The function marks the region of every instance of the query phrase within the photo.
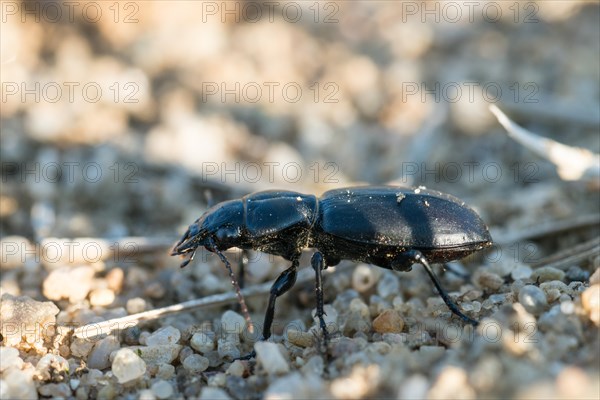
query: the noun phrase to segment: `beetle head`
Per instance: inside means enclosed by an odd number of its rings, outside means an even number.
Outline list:
[[[240,246],[242,242],[243,216],[243,205],[241,200],[233,200],[218,204],[208,210],[188,228],[183,236],[173,249],[171,255],[183,255],[191,253],[190,258],[183,263],[182,267],[191,261],[198,247],[203,246],[208,250],[212,252],[219,250],[225,250],[232,247]]]

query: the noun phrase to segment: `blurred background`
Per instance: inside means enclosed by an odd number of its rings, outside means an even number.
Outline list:
[[[458,196],[474,207],[494,231],[517,232],[541,223],[598,212],[598,191],[587,183],[562,181],[554,166],[510,138],[487,107],[494,104],[526,129],[568,145],[600,153],[600,13],[597,1],[454,2],[336,1],[311,2],[179,1],[67,2],[1,1],[1,156],[0,237],[32,244],[50,238],[96,238],[114,240],[135,236],[172,242],[211,204],[258,190],[282,188],[317,194],[336,187],[360,184],[422,185]],[[2,293],[25,294],[42,300],[41,276],[27,279],[19,272],[23,262],[4,259]],[[156,304],[168,304],[199,294],[191,291],[153,299]],[[174,268],[179,261],[162,254],[155,261],[155,268]],[[558,238],[561,246],[575,245],[581,237]],[[32,260],[29,271],[40,271]]]
[[[598,152],[599,75],[598,6],[595,2],[479,2],[470,5],[457,2],[296,2],[276,4],[249,2],[80,2],[76,6],[55,2],[2,2],[2,219],[1,234],[116,237],[128,235],[171,235],[195,217],[207,203],[202,189],[213,189],[215,201],[235,190],[236,195],[268,188],[289,188],[313,193],[353,183],[424,185],[465,197],[482,207],[488,195],[507,205],[506,190],[551,184],[558,179],[553,167],[508,138],[487,107],[496,104],[516,121],[544,136]],[[490,224],[506,222],[506,205],[495,211],[482,210]]]

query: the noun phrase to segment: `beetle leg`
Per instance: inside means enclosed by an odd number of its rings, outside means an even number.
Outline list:
[[[410,250],[401,254],[401,257],[408,259],[423,266],[439,293],[445,303],[452,312],[468,323],[477,326],[479,322],[467,316],[460,311],[458,307],[449,296],[437,278],[429,263],[420,251],[416,250]]]
[[[270,289],[270,294],[268,306],[265,315],[263,327],[263,332],[261,340],[266,340],[270,338],[271,334],[271,328],[274,316],[276,299],[287,291],[295,284],[297,275],[297,270],[299,263],[299,259],[294,259],[290,267],[281,273]]]
[[[246,267],[248,263],[248,251],[245,249],[243,249],[240,255],[240,259],[238,265],[238,281],[240,288],[244,288],[245,284],[245,273]]]
[[[265,314],[263,326],[263,332],[260,341],[264,341],[270,338],[271,334],[271,329],[274,317],[276,299],[287,291],[295,284],[297,275],[297,269],[299,265],[299,258],[292,259],[292,265],[287,269],[281,273],[271,287],[267,310]],[[238,359],[245,360],[250,359],[256,356],[256,352],[254,350],[249,354]]]
[[[326,267],[323,257],[321,253],[317,251],[313,255],[311,259],[311,263],[312,267],[315,271],[316,277],[315,285],[316,299],[316,315],[319,319],[320,327],[323,332],[324,338],[324,343],[326,349],[328,344],[329,339],[329,335],[326,324],[323,318],[325,314],[324,310],[323,289],[322,276],[322,272]]]

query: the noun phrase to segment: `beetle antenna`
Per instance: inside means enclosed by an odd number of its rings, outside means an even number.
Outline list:
[[[238,282],[232,269],[231,265],[229,261],[221,251],[217,249],[211,237],[209,241],[213,251],[217,254],[228,270],[231,281],[231,283],[235,290],[244,318],[246,322],[246,325],[250,334],[254,334],[254,328],[245,300],[243,296]]]

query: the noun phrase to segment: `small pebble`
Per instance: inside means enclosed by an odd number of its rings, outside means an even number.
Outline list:
[[[384,299],[388,299],[388,297],[395,296],[400,292],[400,282],[397,274],[393,273],[389,273],[388,271],[384,271],[382,278],[378,280],[377,287],[377,293]]]
[[[221,328],[223,332],[240,334],[244,331],[246,326],[246,322],[243,316],[231,310],[227,310],[221,317]]]
[[[291,328],[286,331],[286,336],[288,341],[293,344],[300,347],[306,348],[312,346],[314,342],[314,337],[313,333],[309,332],[304,332]]]
[[[241,354],[238,346],[239,342],[233,341],[226,337],[218,339],[218,353],[221,358],[234,359],[239,358]]]
[[[175,372],[175,368],[172,364],[162,363],[158,365],[158,368],[156,376],[161,379],[168,380],[172,378],[174,376]]]
[[[568,281],[572,281],[584,282],[588,280],[590,276],[589,272],[582,269],[579,266],[575,265],[570,267],[569,268],[566,272],[565,276]]]
[[[151,389],[152,393],[159,399],[165,399],[170,398],[173,394],[173,388],[171,384],[164,380],[158,380],[152,384]]]
[[[262,366],[268,375],[277,375],[289,372],[290,368],[281,351],[279,345],[269,342],[257,342],[254,346],[257,356],[257,360]]]
[[[303,399],[326,398],[332,398],[332,396],[325,391],[323,382],[321,378],[311,374],[304,376],[297,372],[293,372],[276,379],[270,384],[264,395],[264,400],[284,400]],[[356,395],[351,398],[358,398]]]
[[[486,289],[490,289],[495,291],[499,289],[503,285],[504,281],[500,276],[492,272],[481,269],[476,271],[474,278],[474,282],[480,287]]]
[[[94,347],[90,353],[87,360],[87,364],[88,368],[91,368],[101,370],[108,368],[111,365],[110,360],[110,354],[120,348],[120,344],[117,338],[113,336],[108,336],[95,343]]]
[[[43,396],[47,397],[60,398],[66,398],[72,395],[72,391],[68,384],[63,382],[64,383],[50,383],[43,385],[38,388],[39,393]]]
[[[562,281],[565,276],[565,272],[556,268],[552,267],[542,267],[533,271],[531,275],[531,279],[535,282],[545,282],[557,280],[558,281]]]
[[[115,398],[117,394],[117,391],[114,385],[103,385],[98,391],[98,393],[97,398],[101,400],[110,400]]]
[[[181,335],[180,331],[176,328],[172,326],[167,326],[159,329],[146,338],[146,344],[149,346],[166,345],[173,344],[177,344],[180,339]]]
[[[83,358],[87,357],[90,352],[94,346],[95,342],[87,339],[79,338],[75,338],[72,342],[70,349],[71,354],[76,357]]]
[[[437,399],[472,399],[476,398],[474,390],[469,384],[466,371],[461,368],[453,366],[446,366],[439,375],[426,397]]]
[[[3,373],[1,382],[2,386],[1,391],[3,399],[37,399],[38,397],[36,386],[33,379],[33,371],[30,369],[25,371],[12,368]]]
[[[404,326],[404,321],[399,312],[393,309],[389,309],[382,312],[373,322],[373,328],[376,332],[381,333],[399,333],[403,330]]]
[[[20,369],[24,361],[19,357],[19,352],[16,348],[10,347],[6,347],[2,346],[4,347],[0,347],[0,372],[2,372],[9,368],[15,368]]]
[[[22,296],[16,297],[6,293],[2,295],[0,302],[0,321],[1,333],[3,337],[3,345],[17,347],[24,341],[30,346],[40,349],[44,348],[44,340],[51,340],[54,333],[54,328],[56,325],[56,316],[59,312],[59,308],[53,303],[49,301],[45,302],[39,302],[27,296]]]
[[[566,294],[571,295],[573,292],[571,288],[563,282],[556,280],[548,281],[540,284],[540,289],[544,291],[549,302],[553,302],[557,300],[562,294]]]
[[[377,284],[381,271],[366,264],[359,264],[354,270],[352,276],[352,286],[357,292],[362,293],[366,292],[372,288]]]
[[[596,268],[595,272],[590,276],[590,285],[600,284],[600,268]]]
[[[158,365],[162,363],[170,363],[177,358],[182,348],[182,346],[178,344],[170,344],[168,345],[142,346],[131,346],[130,349],[136,352],[148,365]]]
[[[223,387],[226,385],[227,379],[227,375],[224,373],[217,373],[208,377],[207,383],[209,386],[218,387]]]
[[[507,295],[504,293],[500,293],[502,294],[493,294],[489,296],[489,300],[495,304],[501,304],[505,302],[507,298]]]
[[[181,349],[181,350],[178,357],[180,362],[182,363],[185,359],[194,353],[193,349],[190,347],[186,346]]]
[[[64,298],[69,299],[69,303],[76,303],[85,299],[92,288],[93,279],[95,272],[93,267],[87,265],[73,268],[69,267],[63,267],[53,270],[43,283],[43,293],[45,297],[51,300],[60,300]]]
[[[235,361],[231,363],[226,372],[229,375],[241,377],[243,377],[244,374],[246,369],[243,363],[239,360],[235,360]]]
[[[120,383],[126,383],[137,379],[144,375],[146,368],[146,364],[143,359],[139,357],[136,353],[129,348],[123,348],[118,350],[112,363],[112,371]]]
[[[197,354],[192,354],[183,360],[183,365],[186,370],[194,374],[202,372],[206,370],[209,366],[209,361],[207,358]]]
[[[106,280],[108,285],[108,288],[114,292],[119,293],[122,288],[124,280],[124,273],[123,269],[117,267],[112,269],[108,272],[106,276]]]
[[[301,368],[302,372],[307,375],[310,374],[317,376],[322,376],[324,369],[324,362],[323,358],[319,355],[315,355],[310,358]]]
[[[139,400],[156,400],[156,397],[152,391],[153,390],[148,389],[144,389],[139,392]]]
[[[600,326],[600,284],[594,284],[584,291],[581,296],[582,305],[584,309],[587,313],[590,319],[596,326]]]
[[[535,315],[538,315],[546,309],[548,305],[545,293],[541,289],[536,286],[532,285],[526,285],[520,290],[518,297],[519,301],[524,307],[527,311]]]
[[[201,353],[205,353],[214,350],[215,348],[214,334],[212,334],[201,332],[197,332],[191,337],[190,342],[191,347],[197,351]]]
[[[207,386],[207,387],[202,388],[202,391],[199,400],[231,400],[231,398],[224,390],[220,388]]]
[[[530,278],[532,274],[532,270],[529,266],[520,264],[516,268],[512,270],[511,275],[512,279],[515,280],[525,280]]]
[[[89,302],[93,306],[98,306],[102,307],[111,305],[115,299],[115,294],[112,289],[104,288],[99,289],[95,289],[90,292]]]
[[[418,375],[413,375],[406,379],[400,387],[398,395],[398,399],[422,399],[426,398],[427,391],[429,387],[428,379],[424,375],[417,374]]]
[[[146,310],[146,301],[142,298],[138,297],[134,297],[136,298],[129,299],[126,304],[126,309],[129,314],[133,314],[140,313]]]
[[[560,306],[562,314],[573,314],[575,311],[575,306],[574,302],[569,300],[570,301],[567,301],[561,302]]]

